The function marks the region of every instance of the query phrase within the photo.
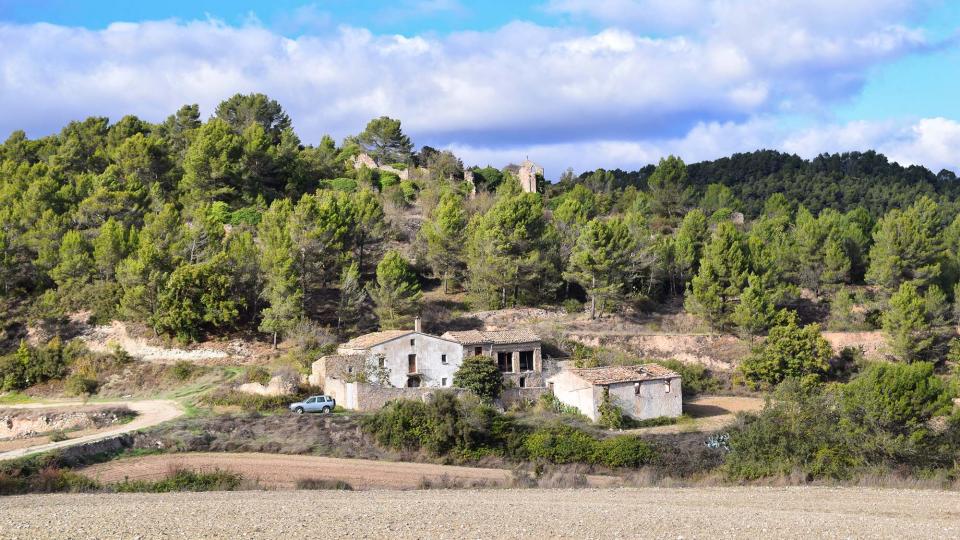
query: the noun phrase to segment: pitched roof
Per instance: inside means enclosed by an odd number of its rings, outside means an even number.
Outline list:
[[[352,339],[338,347],[340,349],[346,349],[361,350],[366,349],[408,334],[413,333],[413,330],[389,330],[365,334]]]
[[[677,373],[657,364],[650,363],[636,366],[613,366],[592,368],[574,369],[569,370],[574,374],[595,385],[603,385],[627,382],[640,382],[649,380],[668,379],[680,377]]]
[[[464,345],[491,343],[496,344],[523,343],[536,342],[540,341],[540,337],[531,331],[523,329],[515,330],[489,331],[472,330],[464,331],[449,331],[443,334],[441,337],[455,341]]]

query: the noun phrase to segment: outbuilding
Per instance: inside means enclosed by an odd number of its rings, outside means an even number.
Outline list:
[[[681,376],[659,364],[644,364],[633,366],[614,366],[563,370],[548,379],[547,386],[559,401],[574,407],[594,421],[599,418],[599,406],[607,399],[626,415],[638,420],[662,417],[679,417],[682,413]]]

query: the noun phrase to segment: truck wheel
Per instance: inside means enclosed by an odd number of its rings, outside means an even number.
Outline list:
[[[303,407],[296,407],[294,411],[295,413],[300,415],[304,414],[304,411]]]
[[[331,412],[331,408],[328,406],[326,406],[322,408],[322,412],[323,414],[327,414]]]

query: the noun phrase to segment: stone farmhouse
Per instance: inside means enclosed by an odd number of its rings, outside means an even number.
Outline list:
[[[599,418],[599,406],[607,399],[626,415],[638,420],[662,417],[679,417],[682,413],[681,375],[657,364],[645,364],[636,366],[616,366],[563,370],[547,380],[548,389],[563,403],[575,407],[586,416],[595,421]]]
[[[335,355],[324,356],[313,363],[309,383],[320,386],[346,408],[371,411],[396,398],[421,398],[438,389],[452,389],[454,375],[466,357],[481,354],[497,362],[509,391],[505,393],[508,400],[534,396],[528,391],[545,391],[540,338],[530,331],[484,331],[448,332],[441,336],[424,333],[418,317],[412,330],[392,330],[369,333],[355,338],[339,346]]]

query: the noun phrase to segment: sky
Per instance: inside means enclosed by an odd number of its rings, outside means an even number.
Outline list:
[[[960,2],[945,0],[492,0],[481,2],[450,0],[193,1],[137,2],[124,1],[0,0],[0,137],[21,128],[34,138],[58,132],[67,122],[97,115],[117,120],[127,113],[157,123],[186,103],[198,103],[207,117],[219,102],[236,93],[263,92],[283,104],[304,144],[316,144],[325,133],[339,139],[362,130],[367,120],[384,114],[399,119],[416,144],[453,150],[468,164],[501,166],[528,157],[544,166],[549,180],[571,167],[577,172],[599,168],[637,169],[671,153],[691,162],[759,149],[777,149],[810,158],[820,153],[875,149],[900,163],[960,171]]]

